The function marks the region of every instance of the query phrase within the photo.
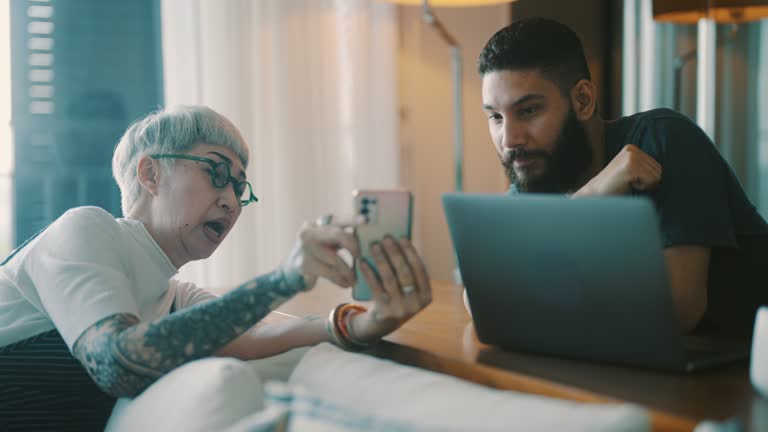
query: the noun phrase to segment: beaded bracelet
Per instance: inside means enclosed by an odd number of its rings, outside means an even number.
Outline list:
[[[340,307],[338,315],[338,325],[340,332],[343,336],[346,339],[354,345],[365,346],[366,348],[369,344],[361,341],[352,335],[348,319],[353,316],[367,311],[366,307],[354,304],[346,304]]]
[[[334,343],[342,348],[350,350],[360,350],[368,348],[372,345],[363,343],[349,337],[349,332],[347,327],[345,318],[350,315],[350,311],[356,313],[364,312],[368,310],[361,306],[343,303],[335,307],[330,313],[326,325],[326,329]],[[346,305],[350,307],[345,308]],[[345,311],[343,315],[341,313]]]
[[[331,337],[333,343],[338,346],[344,349],[354,350],[356,348],[345,340],[341,334],[336,324],[338,314],[340,307],[344,305],[342,304],[332,309],[326,322],[326,329]]]
[[[335,317],[340,305],[331,310],[327,320],[326,321],[326,329],[328,333],[331,338],[332,343],[343,348],[347,348],[336,330],[335,325]]]

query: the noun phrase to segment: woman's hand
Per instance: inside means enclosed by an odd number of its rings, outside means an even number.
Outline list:
[[[376,276],[371,268],[365,260],[358,261],[361,270],[368,283],[373,295],[373,307],[366,312],[352,316],[350,320],[350,332],[354,339],[364,342],[372,342],[390,333],[401,326],[412,317],[431,303],[432,293],[429,278],[422,260],[409,240],[404,237],[398,241],[387,235],[380,243],[372,245],[371,252],[380,276]]]
[[[326,221],[306,222],[300,230],[297,243],[281,267],[287,272],[299,272],[304,278],[306,290],[311,289],[316,283],[318,277],[323,277],[342,287],[352,287],[356,282],[356,277],[353,270],[338,254],[339,250],[346,249],[356,261],[360,256],[360,250],[359,243],[351,227],[342,225],[328,225]]]

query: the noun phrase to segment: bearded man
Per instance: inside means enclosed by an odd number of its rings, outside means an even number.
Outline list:
[[[479,58],[478,69],[482,79],[483,109],[487,116],[491,138],[511,184],[510,193],[557,193],[572,196],[644,195],[653,201],[658,212],[664,254],[672,295],[682,331],[689,332],[703,325],[749,333],[757,306],[768,303],[768,225],[749,200],[732,170],[707,135],[686,116],[668,109],[656,109],[611,121],[603,120],[597,113],[597,89],[591,78],[580,40],[573,30],[554,20],[534,18],[518,21],[499,31],[488,41]]]

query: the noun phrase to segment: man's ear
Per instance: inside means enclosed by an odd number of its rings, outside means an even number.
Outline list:
[[[578,120],[582,121],[586,121],[592,118],[595,113],[597,104],[597,88],[591,80],[582,79],[574,85],[570,92],[572,106]]]
[[[148,156],[144,156],[139,161],[137,167],[137,178],[142,187],[153,196],[157,195],[160,182],[161,171],[160,166],[158,161]]]

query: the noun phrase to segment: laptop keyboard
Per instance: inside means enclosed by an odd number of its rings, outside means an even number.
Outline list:
[[[721,340],[716,340],[709,338],[698,336],[687,336],[684,338],[685,352],[718,352],[728,349],[728,345],[734,345]]]
[[[689,364],[702,364],[714,362],[716,363],[748,357],[750,347],[748,342],[729,339],[721,339],[698,336],[687,336],[684,338],[685,348],[685,355]]]

